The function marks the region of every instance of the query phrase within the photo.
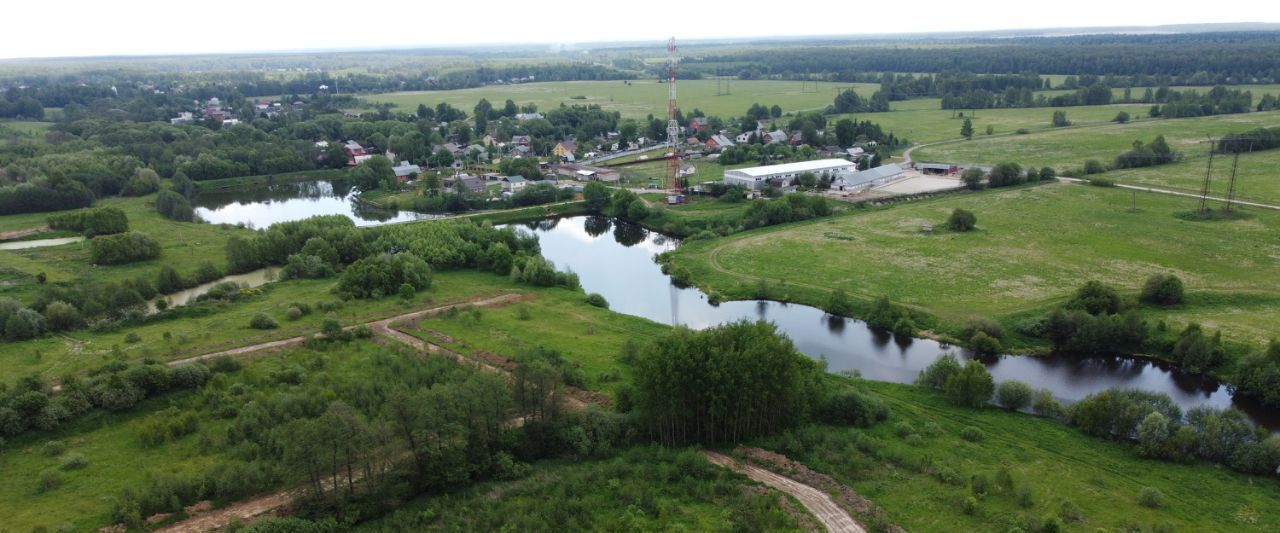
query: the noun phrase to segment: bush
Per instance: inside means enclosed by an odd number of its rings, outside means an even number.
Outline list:
[[[45,443],[41,446],[41,454],[50,457],[55,457],[64,453],[66,449],[66,444],[62,441],[56,440],[52,440]]]
[[[92,263],[107,265],[121,264],[153,259],[159,257],[161,252],[160,244],[145,233],[130,231],[130,232],[113,235],[94,237],[90,242]]]
[[[993,320],[984,318],[972,319],[968,321],[960,331],[961,338],[972,338],[977,332],[982,332],[991,337],[997,339],[1003,339],[1005,334],[1003,326],[999,323]]]
[[[83,454],[77,453],[71,453],[63,458],[60,463],[60,468],[63,470],[74,470],[83,468],[88,465],[88,461]]]
[[[985,433],[979,428],[972,426],[966,426],[961,430],[960,435],[963,439],[972,442],[982,442],[985,438]]]
[[[1017,134],[1021,135],[1025,135],[1030,133],[1030,130],[1027,128],[1019,128],[1014,132]]]
[[[1181,304],[1184,299],[1184,290],[1182,281],[1176,276],[1171,274],[1154,274],[1145,281],[1140,297],[1141,302],[1157,305],[1168,306]]]
[[[1031,488],[1026,485],[1021,485],[1015,492],[1015,501],[1018,505],[1020,507],[1025,509],[1033,507],[1035,502],[1034,494]]]
[[[275,320],[264,314],[258,313],[250,320],[250,327],[262,330],[279,328],[279,325]]]
[[[1009,410],[1020,410],[1031,404],[1033,394],[1032,389],[1025,383],[1011,380],[1001,383],[996,394],[997,403]]]
[[[601,295],[597,293],[590,293],[585,298],[585,302],[590,305],[601,308],[608,309],[609,305],[608,301]]]
[[[915,433],[914,427],[907,421],[901,421],[894,425],[894,431],[901,439]]]
[[[976,513],[978,509],[978,500],[973,496],[967,496],[963,502],[962,511],[967,515],[972,515]]]
[[[948,226],[952,231],[961,232],[965,232],[973,230],[976,224],[976,216],[971,212],[963,209],[957,208],[953,212],[948,219]]]
[[[945,394],[954,404],[971,407],[980,407],[991,399],[994,387],[991,375],[981,363],[970,360],[959,371],[948,378],[943,389]]]
[[[1113,187],[1116,185],[1115,181],[1105,178],[1097,177],[1089,179],[1088,184],[1091,186],[1107,188]]]
[[[1106,170],[1105,166],[1100,161],[1093,159],[1085,161],[1083,169],[1084,173],[1088,175],[1099,174],[1105,172]]]
[[[141,337],[135,332],[131,332],[125,335],[124,342],[131,344],[136,343],[141,341]]]
[[[1098,281],[1090,280],[1080,287],[1069,301],[1064,305],[1068,309],[1081,309],[1092,315],[1107,314],[1115,314],[1120,310],[1122,302],[1118,293],[1115,289]]]
[[[979,331],[972,336],[969,343],[972,350],[979,355],[993,355],[1001,353],[1003,349],[1000,341],[988,335],[987,333]]]
[[[40,472],[38,480],[38,492],[42,493],[50,491],[55,489],[62,485],[63,481],[61,473],[57,469],[49,468]]]
[[[75,231],[80,232],[85,236],[91,238],[98,235],[105,235],[122,233],[129,230],[127,216],[121,209],[113,207],[102,207],[62,214],[52,215],[47,218],[47,223],[51,229]]]
[[[210,369],[199,363],[187,363],[173,367],[170,376],[170,383],[171,387],[179,389],[194,389],[199,387],[209,380],[211,373]]]
[[[292,321],[300,319],[303,315],[302,311],[298,307],[292,306],[287,309],[286,316],[288,320]]]
[[[1164,502],[1164,497],[1161,491],[1153,487],[1143,487],[1139,493],[1138,498],[1138,503],[1144,507],[1153,508],[1158,508],[1163,506]]]

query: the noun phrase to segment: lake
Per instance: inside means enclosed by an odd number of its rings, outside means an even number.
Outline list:
[[[256,228],[266,228],[275,223],[300,220],[319,215],[343,214],[353,220],[358,227],[436,218],[440,216],[420,213],[373,208],[356,201],[357,189],[342,181],[318,180],[314,181],[282,183],[238,191],[200,193],[192,204],[201,219],[214,224],[242,224]]]

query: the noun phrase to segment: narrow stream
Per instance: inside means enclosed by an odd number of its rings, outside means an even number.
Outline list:
[[[523,226],[538,236],[543,255],[559,267],[577,273],[585,290],[602,294],[609,302],[612,310],[672,325],[683,325],[697,329],[742,319],[771,321],[792,340],[800,351],[812,357],[826,359],[829,371],[856,370],[869,379],[910,384],[922,369],[950,350],[964,359],[976,358],[971,352],[923,339],[902,339],[870,329],[862,321],[832,316],[814,307],[768,301],[735,301],[712,305],[698,289],[676,287],[653,260],[653,255],[675,248],[680,242],[630,223],[599,217],[575,217],[534,223]],[[977,359],[987,366],[996,381],[1020,380],[1036,388],[1048,388],[1059,400],[1071,402],[1112,387],[1133,388],[1168,394],[1183,410],[1202,405],[1224,408],[1234,405],[1259,424],[1273,430],[1280,429],[1280,414],[1245,399],[1234,399],[1225,385],[1208,377],[1190,374],[1168,364],[1134,357],[999,356]]]

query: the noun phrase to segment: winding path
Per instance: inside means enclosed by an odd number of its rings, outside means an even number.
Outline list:
[[[866,533],[865,529],[861,526],[842,508],[838,506],[830,496],[814,488],[757,466],[741,463],[730,457],[716,452],[704,451],[706,458],[714,464],[739,473],[779,491],[786,493],[796,498],[816,518],[823,524],[828,531],[843,533]]]

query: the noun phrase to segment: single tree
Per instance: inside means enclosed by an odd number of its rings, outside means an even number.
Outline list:
[[[973,137],[974,131],[973,125],[971,119],[966,118],[963,123],[961,128],[960,133],[964,138],[969,139]]]
[[[973,230],[976,224],[976,215],[968,210],[956,208],[950,216],[948,220],[948,226],[952,231],[961,232],[965,232]]]

